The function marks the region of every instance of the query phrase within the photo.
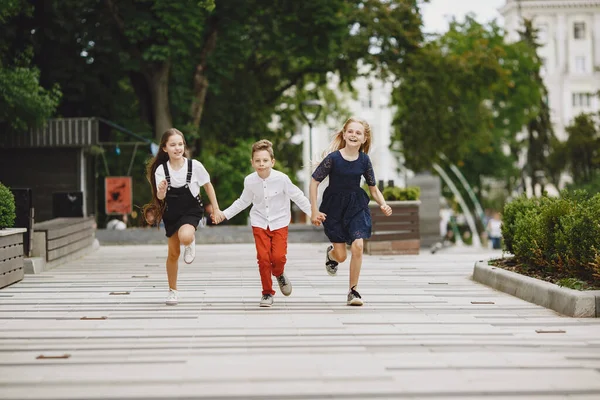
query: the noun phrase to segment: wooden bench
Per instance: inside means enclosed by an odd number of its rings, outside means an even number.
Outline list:
[[[377,204],[373,203],[369,205],[371,213],[372,223],[372,234],[371,238],[365,241],[365,253],[375,255],[419,254],[420,246],[419,215],[420,201],[390,201],[386,203],[392,207],[392,215],[388,217],[385,216]]]
[[[23,279],[24,275],[24,234],[27,230],[23,228],[13,228],[0,230],[0,288],[10,285]]]
[[[33,247],[33,256],[45,258],[47,267],[51,267],[62,263],[83,255],[87,250],[91,249],[95,239],[96,223],[94,217],[82,217],[80,218],[58,218],[34,224]]]

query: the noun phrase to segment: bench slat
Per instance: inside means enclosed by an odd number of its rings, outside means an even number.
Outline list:
[[[5,236],[0,237],[0,248],[23,243],[23,235],[22,233],[20,234],[16,234]]]
[[[20,245],[16,245],[2,248],[0,252],[0,258],[2,261],[8,259],[14,258],[15,257],[22,256],[24,253],[23,245],[22,244]]]
[[[62,237],[74,232],[85,229],[94,229],[95,219],[91,218],[60,218],[47,221],[40,223],[34,224],[34,231],[42,231],[47,232],[47,238],[52,239]]]
[[[9,285],[19,281],[23,279],[24,277],[24,268],[18,268],[20,269],[16,269],[9,272],[0,274],[0,288],[2,288]]]
[[[76,242],[70,243],[69,245],[61,247],[57,249],[53,250],[47,252],[47,261],[52,261],[70,254],[93,244],[94,238],[95,237],[91,236]]]
[[[2,274],[18,268],[22,268],[24,264],[24,260],[22,254],[21,256],[7,260],[0,261],[0,274]]]
[[[47,241],[47,250],[49,251],[54,250],[58,248],[63,247],[71,243],[79,241],[94,236],[94,231],[89,229],[85,229],[87,230],[78,231],[68,235],[56,239],[52,239]]]
[[[378,234],[373,234],[369,240],[374,241],[391,241],[396,240],[415,239],[419,239],[420,235],[418,231],[416,232],[398,233]]]

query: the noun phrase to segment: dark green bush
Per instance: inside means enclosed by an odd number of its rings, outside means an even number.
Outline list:
[[[506,205],[504,210],[502,230],[506,248],[525,269],[533,269],[544,274],[564,279],[579,279],[600,284],[600,194],[590,198],[585,191],[564,192],[557,198],[528,199],[521,197]]]
[[[564,233],[558,240],[564,244],[564,252],[561,248],[558,254],[564,255],[560,261],[564,264],[565,269],[569,274],[578,276],[586,280],[600,279],[600,265],[598,261],[600,246],[600,194],[596,194],[593,198],[577,202],[573,213],[564,217],[562,222]]]
[[[420,196],[420,187],[412,187],[402,188],[389,186],[384,188],[382,192],[383,197],[387,201],[411,201],[418,200]],[[366,185],[363,187],[371,199],[370,193]]]
[[[0,229],[14,227],[14,221],[16,217],[15,212],[15,202],[14,197],[11,191],[7,187],[0,183]]]
[[[536,210],[539,202],[539,199],[534,198],[530,199],[523,195],[506,204],[502,214],[502,235],[505,248],[510,253],[515,254],[513,247],[513,239],[515,236],[516,225],[517,221],[521,220],[524,215],[533,210]]]

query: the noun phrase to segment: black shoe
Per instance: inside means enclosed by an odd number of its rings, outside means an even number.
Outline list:
[[[354,306],[361,306],[364,304],[360,295],[355,289],[356,285],[354,287],[352,287],[348,295],[347,300],[347,305]]]
[[[331,276],[335,276],[337,274],[338,264],[339,264],[337,261],[333,260],[329,257],[329,253],[333,248],[332,244],[327,248],[326,253],[326,260],[325,264],[327,273]]]

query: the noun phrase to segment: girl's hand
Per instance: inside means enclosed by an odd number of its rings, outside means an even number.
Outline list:
[[[316,211],[318,212],[313,212],[311,216],[311,220],[312,224],[319,227],[326,218],[326,214]]]
[[[391,216],[392,214],[392,209],[389,205],[385,204],[383,205],[381,205],[380,208],[385,215],[386,216]]]
[[[158,184],[157,189],[158,192],[165,193],[166,190],[168,185],[166,178],[165,180],[163,180]]]
[[[213,222],[213,223],[218,224],[225,220],[226,218],[223,212],[219,210],[216,210],[212,215],[211,213],[211,218]]]

